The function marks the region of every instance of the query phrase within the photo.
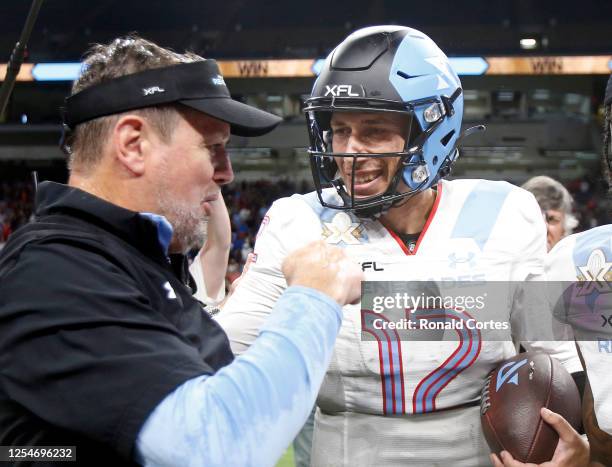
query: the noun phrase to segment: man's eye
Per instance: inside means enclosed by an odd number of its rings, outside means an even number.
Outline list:
[[[365,136],[371,138],[379,138],[384,137],[386,133],[384,129],[380,128],[370,128],[365,132]]]
[[[208,149],[211,153],[215,154],[223,150],[224,149],[224,145],[220,144],[214,144],[210,145],[206,145],[206,149]]]
[[[350,130],[347,128],[339,128],[335,129],[332,129],[333,135],[337,137],[346,137],[350,134]]]

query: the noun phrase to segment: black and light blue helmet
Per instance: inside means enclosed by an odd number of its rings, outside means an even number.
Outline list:
[[[430,187],[447,174],[458,155],[457,144],[460,133],[463,110],[463,98],[460,80],[451,67],[448,58],[430,38],[418,30],[400,26],[379,26],[365,28],[352,33],[329,54],[305,106],[310,142],[311,167],[320,202],[327,207],[355,211],[361,215],[376,215],[388,209],[401,200]],[[333,134],[330,126],[331,112],[352,112],[395,112],[408,115],[410,120],[405,137],[406,145],[402,152],[379,154],[333,153]],[[346,190],[346,186],[338,172],[334,157],[398,157],[402,160],[387,192],[366,198],[356,198]],[[342,201],[334,204],[323,200],[322,190],[333,186]],[[407,186],[400,188],[400,180]]]

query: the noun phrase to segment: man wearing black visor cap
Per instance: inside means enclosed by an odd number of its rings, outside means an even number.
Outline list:
[[[62,456],[76,457],[76,465],[97,466],[149,465],[164,466],[201,465],[273,465],[305,421],[323,377],[341,321],[341,305],[358,300],[361,272],[340,250],[317,242],[295,252],[282,265],[289,286],[251,351],[234,360],[225,334],[193,297],[183,254],[201,242],[211,202],[220,197],[220,187],[234,178],[226,146],[230,134],[253,137],[269,132],[281,121],[278,117],[233,100],[215,62],[190,53],[178,54],[135,36],[92,47],[64,108],[65,137],[63,145],[69,157],[70,178],[67,185],[41,182],[37,194],[36,221],[14,233],[0,255],[0,446],[32,447],[7,453],[15,465],[44,465]],[[61,446],[54,458],[41,456],[41,446]]]

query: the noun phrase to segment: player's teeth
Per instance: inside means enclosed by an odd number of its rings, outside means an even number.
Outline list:
[[[357,184],[362,184],[367,183],[373,180],[378,176],[375,175],[371,175],[373,176],[362,177],[356,178]]]

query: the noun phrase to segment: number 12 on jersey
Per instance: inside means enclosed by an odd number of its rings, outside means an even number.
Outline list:
[[[414,322],[417,315],[419,323],[422,318],[430,322],[443,323],[453,320],[462,320],[464,325],[453,327],[458,336],[458,345],[450,355],[436,368],[430,372],[417,384],[410,400],[407,405],[405,390],[402,352],[410,352],[410,340],[401,340],[397,329],[389,329],[389,326],[374,325],[374,321],[390,323],[389,319],[382,314],[367,310],[361,310],[362,331],[373,336],[378,344],[378,348],[384,415],[397,415],[409,413],[428,413],[436,410],[436,400],[441,391],[464,370],[474,363],[481,350],[481,334],[479,329],[469,329],[464,323],[471,318],[468,313],[445,309],[431,310],[419,310],[415,315],[406,309],[406,319]],[[419,326],[415,324],[414,332],[418,332]],[[437,343],[432,341],[432,346]]]

